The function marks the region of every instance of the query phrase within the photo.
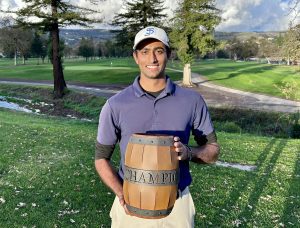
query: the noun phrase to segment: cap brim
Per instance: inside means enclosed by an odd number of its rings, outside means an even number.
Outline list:
[[[168,43],[166,43],[162,40],[157,38],[158,37],[146,37],[140,40],[133,46],[133,50],[136,50],[136,47],[143,41],[149,39],[154,39],[159,41],[163,43],[165,46],[170,47]]]

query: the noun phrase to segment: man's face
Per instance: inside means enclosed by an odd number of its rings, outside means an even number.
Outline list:
[[[167,62],[167,51],[165,45],[161,42],[157,40],[153,39],[149,39],[142,41],[138,46],[137,51],[135,51],[133,55],[136,63],[138,64],[141,72],[141,77],[145,77],[150,79],[163,78],[165,77],[165,69]]]

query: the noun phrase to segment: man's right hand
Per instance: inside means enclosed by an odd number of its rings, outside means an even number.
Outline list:
[[[124,210],[127,215],[131,215],[126,206],[125,199],[124,200],[124,195],[120,195],[119,197],[118,195],[119,201],[121,205],[124,209]]]

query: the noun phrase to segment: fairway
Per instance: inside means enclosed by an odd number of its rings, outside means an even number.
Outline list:
[[[133,68],[129,67],[122,67],[106,66],[98,66],[92,65],[88,66],[88,65],[86,66],[68,66],[67,65],[66,70],[71,71],[97,71],[106,70],[104,71],[109,70],[129,70]]]
[[[81,59],[78,60],[74,59],[65,59],[64,63],[63,63],[65,80],[68,82],[87,83],[96,84],[122,84],[129,85],[139,73],[138,67],[132,58],[111,58],[109,59],[105,59],[91,60],[87,62]],[[0,59],[0,79],[33,80],[44,80],[53,81],[52,65],[48,63],[36,65],[37,60],[30,60],[24,65],[13,66],[13,60],[8,60]],[[167,72],[174,81],[182,79],[182,73],[167,70]]]
[[[204,60],[193,63],[191,70],[205,77],[210,82],[227,87],[250,92],[269,95],[294,100],[300,100],[300,70],[298,66],[271,65],[253,62],[237,62],[229,60]],[[112,58],[110,59],[103,59],[93,60],[86,62],[82,60],[66,59],[64,62],[64,74],[67,82],[87,83],[96,84],[130,84],[139,73],[139,70],[132,58]],[[49,63],[45,64],[36,65],[36,60],[32,60],[28,61],[28,65],[23,65],[13,66],[8,64],[9,60],[0,59],[0,79],[44,80],[53,81],[52,71],[52,67]],[[180,72],[183,68],[180,62],[170,60],[166,72],[175,81],[182,80],[182,73]],[[12,59],[9,64],[13,64]]]
[[[229,60],[209,60],[205,61],[196,62],[192,67],[192,71],[200,74],[207,78],[209,82],[227,87],[245,91],[263,94],[266,94],[283,98],[286,98],[285,92],[289,92],[290,98],[296,100],[300,100],[300,92],[298,88],[300,87],[300,70],[299,66],[291,66],[277,65],[263,64],[255,62],[237,62]],[[295,88],[291,88],[291,83]]]
[[[60,118],[50,118],[43,116],[31,115],[0,109],[0,190],[0,227],[71,227],[110,227],[109,212],[114,196],[99,179],[94,169],[94,147],[97,128],[97,123],[90,123]],[[216,129],[222,153],[220,160],[237,163],[254,165],[258,168],[252,172],[212,165],[191,165],[193,182],[190,188],[196,208],[195,227],[231,227],[239,225],[245,227],[277,227],[282,226],[293,227],[300,223],[300,197],[299,193],[300,185],[299,140],[257,136],[250,134],[230,133]],[[114,153],[113,164],[117,167],[118,150]]]

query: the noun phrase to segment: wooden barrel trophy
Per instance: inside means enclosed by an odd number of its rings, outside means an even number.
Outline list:
[[[125,201],[127,208],[132,215],[143,218],[156,219],[168,216],[171,212],[177,197],[177,188],[179,176],[177,154],[174,150],[174,136],[139,134],[133,134],[130,139],[126,151],[123,190]]]

